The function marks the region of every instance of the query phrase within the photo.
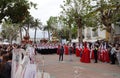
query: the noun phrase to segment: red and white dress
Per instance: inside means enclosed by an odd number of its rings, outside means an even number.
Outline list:
[[[64,48],[65,55],[68,55],[69,54],[68,45],[65,45]]]
[[[80,57],[80,51],[79,46],[76,46],[76,57]]]

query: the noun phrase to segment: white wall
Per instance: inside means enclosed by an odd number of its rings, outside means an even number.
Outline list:
[[[84,32],[84,36],[85,36],[84,40],[88,39],[89,40],[95,40],[96,38],[96,40],[100,38],[103,39],[107,38],[106,37],[106,31],[105,30],[101,30],[99,27],[96,32],[97,34],[98,35],[94,36],[94,31],[92,31],[92,27],[88,27],[87,29],[87,27],[83,30]],[[90,39],[87,38],[87,34],[90,34]]]

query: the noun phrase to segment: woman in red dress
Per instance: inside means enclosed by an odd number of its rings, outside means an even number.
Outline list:
[[[86,41],[84,44],[84,48],[81,59],[79,60],[82,62],[86,63],[90,63],[90,51],[87,46],[87,45]]]
[[[109,63],[110,61],[109,53],[107,49],[105,51],[105,58],[106,56],[105,62]]]
[[[79,46],[78,44],[76,47],[76,57],[80,57],[80,53]]]
[[[68,44],[64,46],[65,51],[65,55],[68,55],[69,54],[68,49]]]

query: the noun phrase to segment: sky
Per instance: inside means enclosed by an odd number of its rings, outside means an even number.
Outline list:
[[[61,10],[62,10],[60,7],[61,4],[63,4],[63,0],[29,0],[35,3],[37,3],[37,8],[39,9],[34,9],[33,7],[30,11],[31,15],[36,18],[38,18],[42,21],[40,22],[43,22],[43,24],[46,24],[46,22],[49,18],[51,16],[58,16],[59,15]]]
[[[28,0],[34,3],[37,3],[37,9],[32,8],[30,9],[30,13],[34,18],[38,18],[43,24],[44,25],[45,25],[47,20],[48,20],[50,16],[59,16],[59,15],[62,10],[60,7],[61,4],[63,4],[63,0]],[[45,38],[43,37],[47,38],[48,37],[47,32],[39,31],[37,31],[37,38]],[[32,30],[30,30],[30,37],[34,38],[34,31]]]

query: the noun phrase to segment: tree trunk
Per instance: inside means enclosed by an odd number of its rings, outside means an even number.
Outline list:
[[[11,39],[11,43],[13,40],[17,40],[16,39],[17,34],[14,34]]]
[[[22,41],[22,29],[21,26],[19,32],[20,30],[20,37],[21,41],[20,42]]]
[[[114,29],[111,27],[109,38],[109,42],[112,43],[114,43]]]
[[[29,36],[29,26],[28,24],[27,32],[26,36]]]
[[[82,30],[82,27],[78,27],[78,42],[81,43],[83,42]]]
[[[25,31],[25,35],[27,35],[28,30],[24,27],[23,28]]]
[[[69,26],[69,41],[71,44],[72,37],[71,26]]]
[[[34,43],[36,43],[36,36],[37,28],[35,28],[34,39]]]
[[[50,32],[48,28],[48,39],[50,42]]]
[[[9,43],[12,44],[12,36],[9,36]]]

